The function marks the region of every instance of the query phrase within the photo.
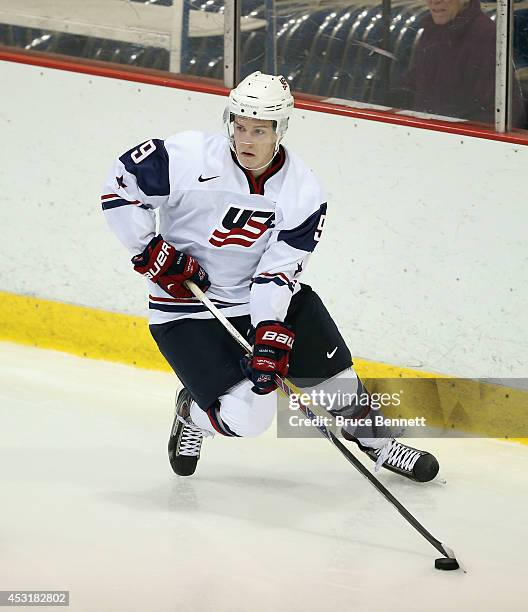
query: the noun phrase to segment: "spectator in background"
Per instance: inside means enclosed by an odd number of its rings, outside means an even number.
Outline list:
[[[480,0],[426,0],[430,13],[420,22],[423,32],[417,44],[409,71],[402,78],[394,105],[403,108],[479,122],[494,123],[495,93],[496,27],[493,21],[481,11]],[[513,126],[524,127],[525,121],[522,98],[518,83],[515,79],[512,97]]]

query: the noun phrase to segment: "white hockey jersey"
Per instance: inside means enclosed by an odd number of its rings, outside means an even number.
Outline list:
[[[263,320],[284,320],[292,295],[299,290],[298,282],[309,256],[319,240],[325,217],[326,205],[320,185],[314,175],[297,156],[281,146],[270,167],[257,179],[238,164],[225,136],[188,131],[160,140],[150,140],[125,153],[115,161],[104,187],[101,202],[109,226],[133,256],[140,253],[156,234],[155,208],[159,210],[159,233],[177,249],[192,255],[208,273],[212,285],[206,294],[228,317],[250,314],[254,325]],[[156,324],[185,317],[210,318],[210,314],[198,300],[173,298],[148,279],[150,323]]]

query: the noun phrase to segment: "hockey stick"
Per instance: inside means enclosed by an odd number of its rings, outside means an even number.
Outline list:
[[[451,567],[440,568],[435,562],[435,567],[442,569],[457,569],[458,565],[454,552],[447,546],[435,538],[392,494],[354,455],[326,426],[318,424],[316,420],[314,424],[321,434],[327,438],[340,452],[396,509],[405,519],[412,526],[438,551],[447,559],[453,560],[456,564]],[[252,356],[252,347],[194,282],[185,280],[185,285],[194,295],[224,327],[245,351],[248,356]],[[301,401],[300,392],[291,382],[276,375],[275,381],[279,389],[289,398],[294,393],[298,398],[297,402],[302,413],[312,421],[317,418],[307,403]],[[443,560],[439,559],[437,563]]]

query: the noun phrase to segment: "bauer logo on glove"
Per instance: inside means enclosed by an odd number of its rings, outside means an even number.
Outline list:
[[[210,286],[207,273],[192,256],[178,250],[159,235],[152,239],[142,253],[133,257],[132,261],[135,270],[157,284],[170,295],[177,298],[191,298],[195,296],[186,288],[183,283],[187,280],[195,282],[202,291],[206,291]]]
[[[155,282],[157,282],[158,275],[162,272],[163,268],[167,261],[169,257],[170,253],[171,245],[163,241],[156,257],[153,267],[144,272],[144,275]]]
[[[274,331],[266,331],[262,336],[262,340],[270,341],[274,341],[279,344],[287,345],[291,350],[293,347],[293,338],[290,334],[278,333]]]
[[[245,376],[253,382],[252,391],[260,395],[270,393],[276,389],[275,375],[286,377],[288,370],[289,354],[293,347],[295,335],[291,328],[286,324],[275,321],[262,321],[256,326],[253,353],[252,359],[244,358],[241,362],[242,369]]]

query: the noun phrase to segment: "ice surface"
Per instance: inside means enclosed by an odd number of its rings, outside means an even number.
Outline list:
[[[274,429],[258,439],[206,439],[196,476],[184,479],[171,473],[166,454],[176,379],[170,375],[5,343],[0,345],[0,478],[1,482],[0,539],[0,589],[70,589],[71,610],[215,612],[306,611],[368,611],[523,610],[528,597],[526,546],[528,539],[528,447],[491,440],[428,440],[421,445],[437,454],[447,486],[435,481],[421,486],[389,473],[381,473],[380,479],[437,538],[452,546],[470,573],[435,571],[436,551],[324,440],[276,439]]]

